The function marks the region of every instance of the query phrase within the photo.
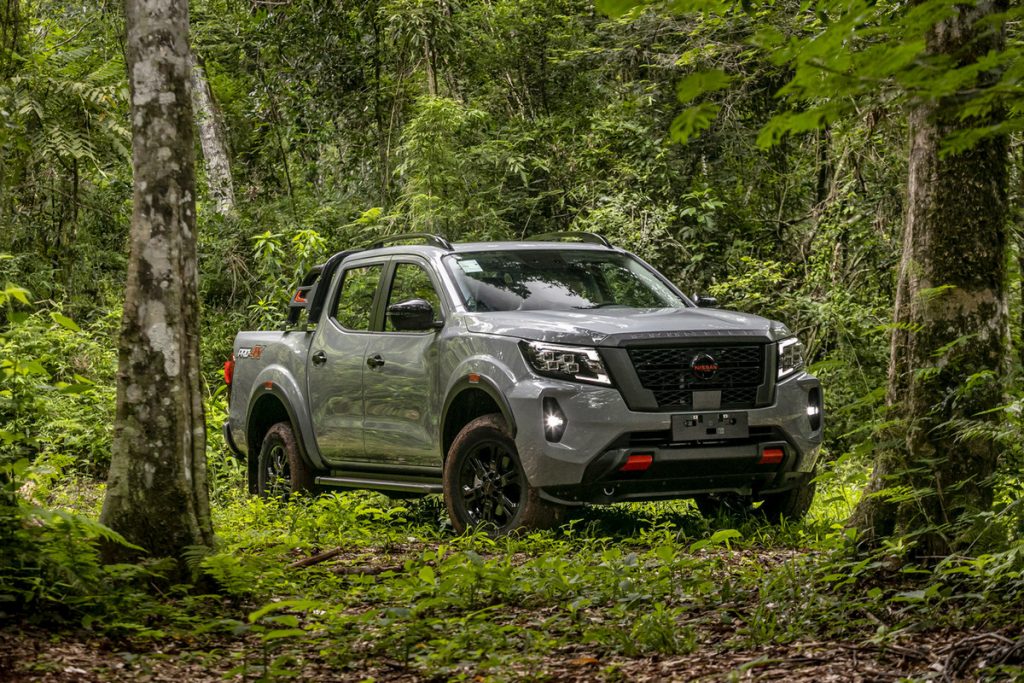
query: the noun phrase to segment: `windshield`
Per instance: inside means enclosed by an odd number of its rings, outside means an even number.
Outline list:
[[[579,310],[605,307],[652,308],[683,308],[687,303],[636,259],[623,253],[574,250],[544,250],[491,251],[460,253],[445,257],[468,309],[475,312],[523,310]]]

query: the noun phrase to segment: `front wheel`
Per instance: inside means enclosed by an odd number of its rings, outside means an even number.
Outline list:
[[[500,414],[491,414],[477,418],[466,425],[458,434],[449,450],[444,469],[443,481],[446,504],[454,529],[460,533],[475,527],[483,527],[495,535],[504,535],[516,529],[535,529],[552,527],[559,521],[564,508],[541,499],[538,491],[529,485],[522,467],[514,440],[509,436],[506,423]]]
[[[313,474],[302,458],[292,427],[288,422],[281,422],[272,426],[265,435],[258,458],[257,493],[262,498],[287,498],[291,493],[312,491],[313,485]]]
[[[807,479],[794,488],[780,493],[762,496],[763,501],[759,509],[764,516],[771,522],[788,521],[800,521],[810,509],[816,490],[815,478],[817,472],[813,472],[808,475]]]

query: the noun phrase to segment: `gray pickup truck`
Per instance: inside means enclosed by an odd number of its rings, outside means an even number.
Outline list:
[[[336,254],[309,273],[293,296],[287,331],[238,333],[224,375],[230,386],[226,440],[238,457],[247,458],[250,490],[264,496],[325,487],[367,488],[408,496],[443,493],[453,526],[458,532],[481,524],[496,533],[554,525],[569,505],[693,497],[704,515],[726,508],[757,507],[771,518],[799,518],[808,510],[814,493],[813,477],[823,428],[822,392],[818,380],[805,372],[802,345],[783,324],[755,316],[710,308],[714,300],[699,299],[697,304],[645,262],[592,233],[557,233],[519,242],[453,243],[434,235],[404,236]]]

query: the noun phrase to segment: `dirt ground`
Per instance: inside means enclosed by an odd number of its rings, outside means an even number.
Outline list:
[[[497,679],[535,679],[561,681],[622,680],[631,681],[842,681],[893,681],[904,679],[941,681],[1024,680],[1024,634],[995,632],[933,632],[908,636],[897,645],[837,642],[803,642],[744,651],[726,651],[704,648],[686,656],[603,659],[583,649],[557,650],[529,667],[490,675]],[[242,642],[201,642],[165,641],[158,650],[141,651],[131,643],[93,637],[83,632],[52,633],[40,630],[8,627],[0,630],[0,682],[77,682],[124,681],[158,683],[258,680],[260,669]],[[321,644],[312,641],[308,650],[295,650],[283,679],[307,681],[428,681],[395,660],[362,661],[344,669],[328,665],[318,650]],[[486,677],[468,667],[461,672],[466,680],[482,680]],[[238,670],[246,662],[247,670]]]

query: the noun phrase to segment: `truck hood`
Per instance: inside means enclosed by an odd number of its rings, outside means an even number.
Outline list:
[[[540,310],[468,313],[465,318],[466,325],[471,332],[558,343],[598,346],[614,346],[630,341],[646,339],[671,339],[701,337],[725,338],[730,337],[759,337],[766,341],[780,339],[790,334],[784,325],[759,316],[716,309],[697,308],[643,309],[619,308],[605,308],[594,310],[568,311],[544,311]]]

